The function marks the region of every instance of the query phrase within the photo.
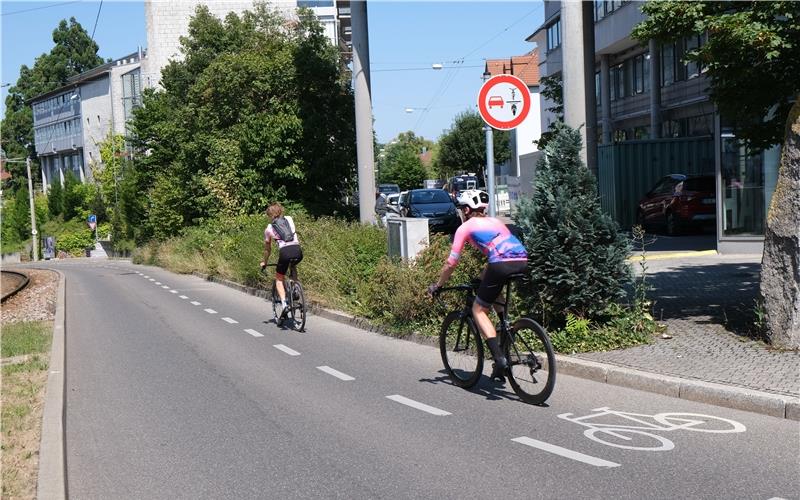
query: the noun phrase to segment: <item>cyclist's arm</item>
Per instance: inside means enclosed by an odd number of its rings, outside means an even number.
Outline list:
[[[268,231],[265,231],[264,249],[263,256],[263,260],[260,267],[264,267],[267,263],[271,252],[271,242],[272,238]]]
[[[456,232],[454,238],[450,254],[441,270],[439,279],[436,284],[437,287],[442,287],[448,281],[457,265],[468,235],[469,231],[466,224],[462,224]]]

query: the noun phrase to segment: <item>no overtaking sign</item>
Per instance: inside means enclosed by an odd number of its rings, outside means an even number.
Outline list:
[[[486,123],[495,129],[504,130],[514,129],[524,121],[530,111],[531,105],[531,97],[526,84],[518,78],[512,75],[503,74],[492,77],[484,83],[480,90],[478,98],[478,106],[480,114]]]

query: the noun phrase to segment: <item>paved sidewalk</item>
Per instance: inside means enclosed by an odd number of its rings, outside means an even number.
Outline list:
[[[752,314],[758,292],[761,255],[710,256],[663,258],[669,255],[658,255],[659,259],[648,261],[648,279],[653,288],[648,296],[654,300],[655,317],[668,325],[668,331],[672,339],[657,339],[654,343],[624,350],[573,355],[578,358],[635,369],[657,374],[692,379],[759,391],[796,397],[800,396],[800,352],[780,352],[772,350],[762,342],[753,340],[747,336],[752,330]]]

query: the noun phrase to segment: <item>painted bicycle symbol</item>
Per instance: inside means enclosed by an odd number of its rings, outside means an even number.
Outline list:
[[[660,431],[669,432],[679,430],[710,433],[738,433],[746,431],[744,424],[724,418],[692,413],[661,413],[652,415],[615,411],[607,407],[590,410],[595,413],[581,417],[573,417],[571,413],[559,414],[557,417],[588,427],[583,434],[588,438],[605,445],[632,450],[659,451],[668,451],[674,449],[674,444],[671,440],[649,431]],[[595,421],[606,416],[618,417],[615,423],[599,423]],[[635,446],[632,442],[640,443],[643,439],[649,441],[649,445]]]

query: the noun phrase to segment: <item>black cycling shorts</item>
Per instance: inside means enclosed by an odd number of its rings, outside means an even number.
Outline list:
[[[303,258],[302,250],[299,244],[295,244],[291,245],[287,245],[280,249],[278,260],[276,266],[276,275],[284,276],[288,270],[291,261],[295,261],[295,263],[299,263]]]
[[[490,308],[500,294],[504,286],[508,280],[508,276],[513,274],[525,272],[527,268],[527,261],[511,261],[507,262],[489,263],[486,268],[484,275],[477,292],[476,302],[483,307]]]

